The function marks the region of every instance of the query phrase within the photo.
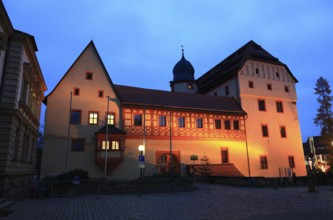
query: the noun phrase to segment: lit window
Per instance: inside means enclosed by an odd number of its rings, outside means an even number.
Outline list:
[[[92,125],[97,125],[98,123],[98,112],[90,112],[89,115],[89,124]]]
[[[81,139],[72,139],[72,143],[71,148],[72,152],[84,152],[85,140],[84,138],[79,138]]]
[[[269,137],[268,128],[268,127],[269,126],[265,125],[260,126],[262,127],[262,136],[265,137]]]
[[[142,115],[140,114],[135,114],[134,117],[134,125],[137,126],[141,126],[142,124]]]
[[[291,168],[295,168],[294,156],[288,156],[289,167]]]
[[[109,150],[109,141],[107,141],[107,145],[106,146],[106,141],[102,141],[102,150],[105,150],[107,146],[107,150]]]
[[[112,148],[110,149],[115,150],[119,150],[119,141],[112,141]]]
[[[179,117],[178,120],[178,127],[185,127],[185,117]]]
[[[107,116],[107,124],[112,125],[116,124],[115,123],[115,115],[112,113],[108,113]]]
[[[99,90],[98,93],[98,97],[102,98],[103,96],[104,98],[104,91],[103,90]]]
[[[260,156],[260,165],[261,169],[268,169],[268,163],[267,156]]]
[[[93,78],[93,73],[91,72],[86,72],[86,80],[92,80]]]
[[[261,99],[259,100],[258,101],[258,105],[259,111],[266,111],[265,102],[265,100]]]
[[[166,126],[166,116],[159,116],[159,126]]]
[[[74,88],[74,94],[75,96],[79,96],[80,92],[80,89],[78,88]]]
[[[253,81],[249,81],[249,88],[254,88],[254,85]]]
[[[286,128],[284,126],[280,126],[280,132],[281,138],[286,138],[287,137],[286,134]]]
[[[234,120],[233,123],[234,130],[239,130],[239,120]]]
[[[231,125],[230,120],[225,120],[224,123],[224,127],[226,130],[230,130],[231,129]]]
[[[187,89],[190,90],[194,89],[193,88],[193,84],[192,83],[188,83],[187,85]]]
[[[197,128],[203,128],[203,122],[202,118],[197,118],[196,120],[196,124]]]
[[[81,124],[81,110],[72,110],[71,113],[71,124]]]
[[[227,149],[222,149],[221,151],[221,155],[222,163],[229,163],[228,149],[226,148]]]
[[[277,101],[276,104],[277,112],[282,113],[283,113],[283,105],[282,101]]]
[[[215,129],[221,129],[221,120],[217,119],[215,121]]]

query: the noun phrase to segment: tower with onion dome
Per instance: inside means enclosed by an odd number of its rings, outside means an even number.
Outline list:
[[[196,93],[198,89],[194,76],[194,69],[192,65],[189,61],[185,59],[184,53],[184,49],[182,47],[182,56],[180,60],[176,64],[173,69],[173,79],[170,83],[172,93],[173,92],[179,92]]]

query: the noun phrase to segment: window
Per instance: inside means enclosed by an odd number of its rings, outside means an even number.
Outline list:
[[[77,139],[72,139],[72,152],[84,152],[85,148],[84,150],[85,146],[85,139],[83,138],[79,138]]]
[[[277,112],[282,113],[283,113],[283,105],[282,101],[276,101],[276,104]]]
[[[276,78],[279,78],[279,72],[276,72]]]
[[[188,83],[187,85],[187,89],[190,90],[194,89],[193,88],[193,84],[192,83]]]
[[[116,124],[115,123],[115,115],[112,113],[108,113],[107,116],[107,124],[112,125]]]
[[[79,96],[80,92],[80,89],[78,88],[74,88],[74,94],[75,96]]]
[[[225,120],[224,123],[224,127],[226,130],[230,130],[231,129],[231,125],[230,120]]]
[[[164,126],[165,128],[166,124],[166,116],[159,116],[159,126]]]
[[[105,150],[107,146],[107,150],[109,150],[109,141],[107,141],[107,145],[106,146],[106,141],[102,141],[102,150]]]
[[[294,156],[288,156],[289,167],[291,168],[295,168]]]
[[[234,120],[233,123],[234,130],[239,130],[239,120]]]
[[[185,127],[185,117],[179,117],[178,120],[178,127]]]
[[[91,72],[86,72],[86,80],[92,80],[93,78],[93,73]]]
[[[229,163],[228,148],[223,148],[225,149],[221,149],[221,155],[222,163]]]
[[[253,81],[249,81],[249,88],[254,88],[254,85]]]
[[[137,126],[141,126],[142,124],[142,115],[140,114],[135,114],[134,117],[134,125]]]
[[[92,125],[97,125],[98,123],[98,112],[89,112],[89,124]]]
[[[272,90],[272,85],[271,84],[267,84],[267,90]]]
[[[215,129],[221,129],[221,120],[217,119],[215,121]]]
[[[229,86],[225,86],[225,95],[228,96],[229,94]]]
[[[255,70],[256,75],[257,74],[259,74],[259,69],[257,67]]]
[[[197,118],[196,120],[196,124],[197,128],[203,128],[203,122],[202,118]]]
[[[267,156],[260,156],[260,165],[261,169],[268,169],[268,165]]]
[[[119,141],[111,141],[111,150],[119,150]],[[106,141],[102,141],[102,150],[105,150],[106,146],[107,148],[108,151],[110,148],[110,141],[107,141],[107,145],[106,145]]]
[[[104,96],[104,91],[103,90],[99,90],[98,93],[98,97],[103,98]]]
[[[112,141],[112,148],[110,149],[115,150],[119,150],[119,141]]]
[[[269,137],[268,128],[268,127],[269,126],[265,125],[260,126],[262,127],[262,136],[265,137]]]
[[[286,134],[286,128],[284,126],[280,126],[280,134],[281,138],[286,138],[287,137]]]
[[[81,124],[81,110],[71,110],[71,124]]]
[[[258,105],[259,111],[266,111],[265,102],[265,100],[261,99],[258,100]]]
[[[284,87],[286,93],[289,93],[289,87],[287,86]]]

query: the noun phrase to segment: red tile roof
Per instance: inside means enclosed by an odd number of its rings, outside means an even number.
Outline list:
[[[217,96],[213,96],[197,94],[174,92],[163,91],[159,90],[148,89],[119,85],[115,85],[115,89],[116,89],[121,101],[123,106],[139,106],[141,107],[146,106],[152,108],[161,108],[168,109],[170,108],[179,110],[204,112],[216,112],[228,114],[233,114],[244,115],[246,114],[239,104],[234,98]]]

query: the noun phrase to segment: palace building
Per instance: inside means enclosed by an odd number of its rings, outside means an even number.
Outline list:
[[[145,175],[149,176],[171,172],[184,176],[189,175],[193,162],[198,165],[205,154],[209,159],[212,175],[219,176],[258,177],[280,177],[291,176],[293,172],[298,176],[306,176],[301,136],[296,103],[297,99],[295,86],[297,80],[286,65],[273,56],[253,41],[250,41],[199,78],[194,78],[194,68],[190,62],[185,59],[184,50],[179,62],[173,67],[173,78],[170,83],[171,91],[164,91],[114,84],[101,59],[93,42],[89,43],[52,91],[44,99],[46,109],[44,145],[41,171],[41,175],[52,175],[79,168],[88,171],[91,177],[136,178],[140,175],[138,166],[144,163],[138,161],[139,153],[138,146],[143,145]],[[192,161],[190,157],[197,154],[199,161]]]

